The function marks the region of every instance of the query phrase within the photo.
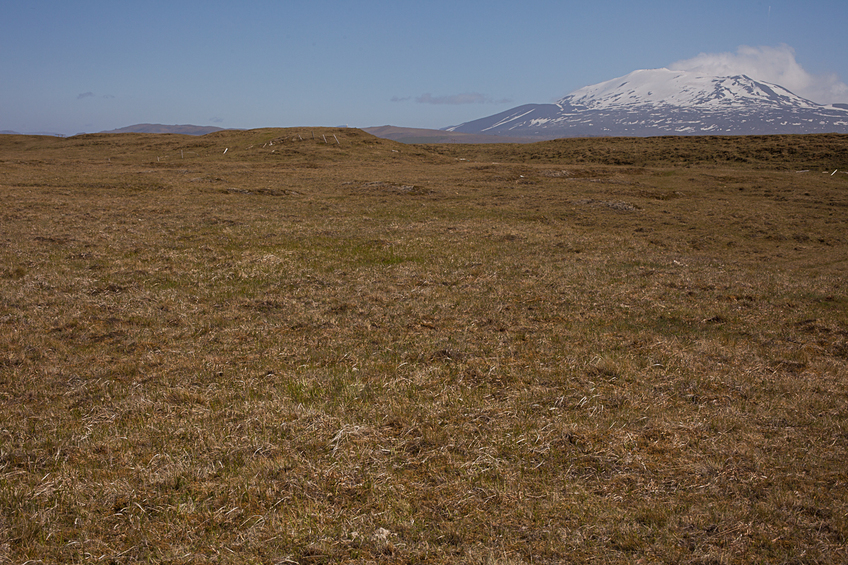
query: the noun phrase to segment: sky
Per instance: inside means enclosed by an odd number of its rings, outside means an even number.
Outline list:
[[[392,126],[441,128],[491,115],[525,103],[551,103],[579,88],[619,77],[638,69],[670,68],[728,75],[743,73],[761,81],[774,82],[818,103],[848,102],[848,3],[844,0],[673,0],[609,1],[493,0],[483,1],[339,0],[220,1],[72,0],[0,0],[0,130],[65,134],[103,131],[141,123],[209,125],[225,128],[313,126]]]

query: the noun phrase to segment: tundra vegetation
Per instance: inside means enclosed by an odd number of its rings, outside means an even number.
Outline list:
[[[351,129],[261,129],[204,135],[104,134],[65,138],[0,136],[0,563],[656,563],[846,563],[848,554],[848,174],[848,135],[559,140],[526,145],[404,145]]]

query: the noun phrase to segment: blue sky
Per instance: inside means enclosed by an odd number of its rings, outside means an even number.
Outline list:
[[[617,1],[403,1],[148,1],[0,0],[0,131],[73,133],[102,131],[139,123],[189,124],[239,128],[336,125],[363,127],[385,125],[440,128],[490,115],[521,104],[551,102],[580,87],[619,77],[637,69],[667,67],[732,70],[738,66],[757,79],[776,82],[819,103],[848,102],[848,2],[805,0]]]

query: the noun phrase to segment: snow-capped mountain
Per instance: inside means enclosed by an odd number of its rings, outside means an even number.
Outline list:
[[[740,135],[791,133],[848,133],[848,105],[821,105],[798,96],[781,86],[751,79],[744,75],[725,77],[709,76],[696,72],[653,69],[635,71],[625,76],[579,89],[553,104],[528,104],[491,116],[447,128],[448,131],[548,138],[583,136],[701,135],[705,134]]]

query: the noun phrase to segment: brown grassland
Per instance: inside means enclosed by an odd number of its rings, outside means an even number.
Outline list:
[[[264,129],[206,135],[102,134],[65,138],[0,136],[0,563],[715,563],[846,563],[848,556],[848,174],[848,135],[559,140],[526,145],[404,145],[351,129]]]

